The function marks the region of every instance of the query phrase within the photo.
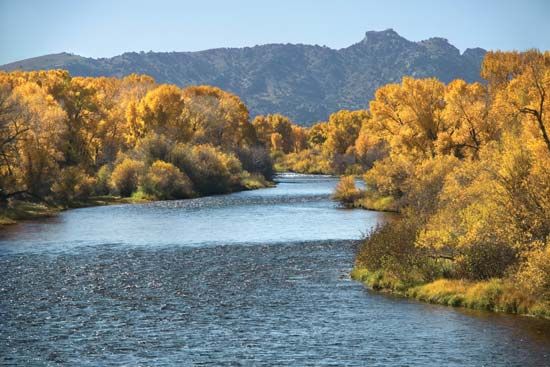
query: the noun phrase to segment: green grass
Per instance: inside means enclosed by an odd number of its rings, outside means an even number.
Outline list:
[[[139,190],[133,193],[131,197],[126,198],[122,198],[120,199],[122,203],[142,203],[156,200],[153,196],[149,195],[140,189]]]
[[[371,272],[366,269],[362,268],[354,268],[351,273],[351,278],[355,280],[359,281],[363,283],[369,288],[374,290],[390,292],[401,293],[405,291],[408,287],[401,280],[396,277],[390,276],[387,272],[381,271],[377,271]]]
[[[355,267],[351,274],[352,279],[363,282],[370,289],[395,293],[421,301],[430,303],[456,307],[460,307],[497,312],[502,312],[535,316],[545,318],[550,318],[550,301],[535,298],[516,286],[511,280],[503,279],[493,279],[475,282],[453,279],[439,279],[428,283],[412,286],[405,284],[399,279],[388,274],[382,270],[372,272],[364,268]]]

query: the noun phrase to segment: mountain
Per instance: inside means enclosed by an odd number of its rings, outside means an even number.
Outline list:
[[[391,29],[379,32],[369,31],[361,41],[346,48],[337,50],[316,45],[290,44],[271,44],[240,48],[223,48],[194,52],[131,52],[110,58],[92,59],[66,53],[48,55],[24,60],[0,66],[2,70],[68,69],[75,76],[122,76],[132,73],[144,73],[152,76],[159,82],[179,85],[206,84],[217,86],[240,96],[251,110],[251,116],[277,112],[287,115],[297,122],[308,125],[316,121],[326,119],[330,113],[340,109],[356,109],[365,108],[379,86],[392,82],[399,82],[404,75],[419,77],[436,77],[445,82],[460,78],[470,82],[479,80],[480,65],[486,50],[478,48],[468,49],[463,53],[443,38],[432,38],[418,42],[409,41]]]

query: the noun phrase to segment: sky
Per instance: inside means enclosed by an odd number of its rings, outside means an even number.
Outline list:
[[[535,48],[550,51],[550,0],[440,0],[436,1],[358,0],[278,0],[274,1],[248,0],[202,0],[198,1],[172,0],[97,0],[91,1],[69,0],[0,0],[0,64],[53,53],[68,52],[88,57],[109,57],[130,51],[193,51],[221,47],[239,47],[270,43],[298,43],[323,45],[338,49],[360,41],[366,31],[392,28],[402,36],[415,42],[432,37],[444,37],[461,50],[473,47],[505,50]]]

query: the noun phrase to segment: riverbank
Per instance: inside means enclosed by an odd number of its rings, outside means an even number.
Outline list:
[[[45,204],[30,203],[30,202],[19,201],[11,204],[8,207],[0,208],[0,228],[2,226],[15,224],[21,220],[27,220],[55,216],[60,210],[60,208],[45,205]]]
[[[25,365],[47,362],[51,353],[64,364],[149,364],[156,358],[167,364],[214,364],[218,361],[242,361],[260,365],[317,364],[360,366],[371,364],[447,365],[450,361],[457,365],[544,365],[548,355],[550,338],[548,320],[514,317],[497,317],[484,313],[467,315],[442,307],[435,312],[425,305],[393,297],[368,297],[360,283],[350,281],[346,274],[354,260],[357,241],[363,231],[386,221],[386,214],[361,210],[342,210],[328,199],[338,179],[290,174],[277,176],[277,187],[180,201],[163,201],[142,205],[109,205],[63,212],[59,220],[24,222],[0,232],[0,275],[3,283],[0,292],[0,308],[3,312],[3,335],[11,355],[0,354],[0,362]],[[74,325],[81,325],[78,339],[74,337]],[[119,353],[131,349],[137,353]],[[143,345],[145,339],[154,342]]]
[[[361,209],[397,213],[399,209],[397,201],[391,196],[385,196],[379,195],[374,192],[369,191],[357,187],[356,182],[360,177],[350,175],[345,176],[340,176],[340,180],[332,196],[333,200],[338,201],[343,206],[347,208],[357,208]]]
[[[550,302],[537,299],[525,292],[510,280],[500,279],[494,279],[483,281],[470,281],[454,279],[439,279],[432,282],[421,284],[410,284],[381,270],[372,272],[364,268],[355,267],[351,273],[352,279],[362,282],[367,288],[377,291],[398,295],[433,304],[437,304],[455,307],[463,307],[472,309],[532,316],[550,319]]]
[[[371,289],[398,294],[424,302],[498,312],[502,312],[550,318],[550,277],[550,248],[547,241],[534,241],[522,250],[510,244],[515,242],[509,238],[497,242],[489,235],[493,230],[501,234],[506,232],[506,226],[499,222],[485,222],[486,218],[481,217],[474,221],[489,226],[469,235],[472,237],[458,245],[451,230],[454,223],[438,219],[440,227],[433,227],[434,208],[430,207],[436,200],[433,193],[439,191],[418,185],[413,195],[399,197],[385,196],[374,190],[362,190],[356,186],[354,176],[342,176],[332,197],[346,207],[401,212],[399,221],[376,228],[370,232],[358,249],[352,277],[362,282]],[[472,219],[461,217],[462,222]]]
[[[4,226],[16,224],[20,221],[51,217],[56,215],[65,210],[78,208],[99,206],[125,204],[134,204],[158,201],[158,199],[141,195],[134,195],[130,197],[124,197],[109,195],[94,196],[82,201],[78,201],[72,202],[68,205],[62,205],[41,203],[37,203],[21,200],[13,200],[5,207],[0,207],[0,229]],[[275,182],[264,180],[260,180],[254,177],[247,177],[241,182],[241,186],[232,192],[253,190],[275,186]]]
[[[15,200],[9,203],[7,207],[0,208],[0,226],[11,225],[18,223],[19,221],[43,218],[52,217],[65,210],[85,207],[98,206],[147,202],[148,200],[137,198],[124,198],[113,196],[99,196],[97,197],[92,197],[85,201],[71,203],[71,205],[65,206],[50,204],[28,202],[28,201]]]

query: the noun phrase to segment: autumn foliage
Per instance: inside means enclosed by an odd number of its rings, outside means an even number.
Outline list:
[[[413,291],[420,297],[429,297],[428,293],[441,294],[440,286],[456,280],[456,290],[464,302],[475,302],[475,292],[465,289],[467,282],[485,282],[476,289],[486,291],[521,288],[523,305],[550,305],[549,239],[550,235],[550,52],[488,52],[480,71],[485,83],[467,83],[459,79],[446,84],[436,79],[403,78],[401,82],[379,87],[367,110],[334,112],[328,119],[305,129],[280,114],[257,116],[251,121],[247,108],[238,97],[215,87],[160,85],[148,76],[132,75],[122,78],[76,78],[61,70],[0,73],[0,205],[5,205],[14,198],[70,205],[96,195],[137,195],[160,199],[174,199],[228,192],[245,187],[257,187],[273,175],[273,168],[310,173],[345,174],[333,197],[346,205],[401,212],[400,220],[375,230],[359,250],[356,266],[376,275],[376,284],[398,284],[401,290],[445,278],[434,287]],[[356,188],[355,178],[364,178],[366,190]]]
[[[357,257],[357,268],[367,268],[372,274],[383,272],[386,283],[406,289],[418,298],[438,297],[444,293],[440,286],[448,285],[447,294],[455,294],[457,304],[485,305],[489,308],[550,315],[550,272],[548,255],[550,234],[550,142],[547,137],[550,126],[550,53],[530,51],[523,53],[490,52],[481,69],[487,84],[469,84],[459,79],[446,85],[434,79],[403,78],[402,83],[388,85],[379,89],[370,105],[370,119],[367,127],[363,127],[373,141],[383,141],[388,155],[376,160],[364,176],[367,188],[361,201],[366,207],[377,199],[390,198],[395,210],[401,211],[401,225],[393,223],[377,230],[366,240]],[[417,288],[409,288],[446,277],[450,282]],[[477,302],[474,287],[479,290],[478,297],[488,297],[493,300],[489,303]],[[503,295],[489,297],[487,292],[514,294],[514,302]],[[450,298],[443,297],[444,303],[451,302]],[[464,283],[451,283],[459,278]]]
[[[243,188],[243,181],[256,177],[269,180],[272,173],[271,160],[262,143],[257,137],[246,107],[236,96],[214,87],[206,86],[193,86],[183,89],[173,85],[158,85],[152,78],[142,75],[132,75],[122,78],[93,78],[73,77],[64,70],[0,73],[0,201],[4,206],[14,199],[20,199],[66,205],[84,202],[93,196],[110,194],[125,196],[138,195],[161,199],[183,198],[204,194],[222,193]],[[239,155],[246,157],[246,169],[240,161]]]

